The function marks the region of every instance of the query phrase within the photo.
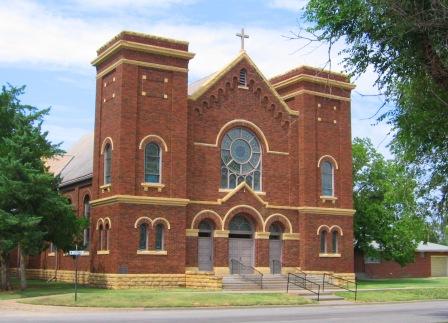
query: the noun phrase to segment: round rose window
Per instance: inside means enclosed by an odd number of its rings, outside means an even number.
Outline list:
[[[238,127],[227,132],[222,140],[221,149],[221,188],[232,188],[244,181],[255,190],[261,190],[261,147],[258,139],[253,132],[246,128]]]

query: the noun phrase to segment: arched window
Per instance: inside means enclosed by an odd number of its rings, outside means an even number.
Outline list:
[[[325,161],[321,163],[321,173],[322,191],[322,195],[325,196],[333,196],[334,194],[334,173],[333,166],[329,161]]]
[[[245,181],[248,185],[256,191],[261,191],[262,152],[260,142],[253,132],[246,128],[236,127],[227,132],[222,139],[221,148],[221,188],[228,189],[233,189],[239,184]]]
[[[339,240],[338,233],[337,231],[333,231],[332,234],[332,253],[338,253],[339,245]]]
[[[327,253],[327,232],[328,231],[324,230],[320,232],[320,253]]]
[[[156,225],[155,236],[156,234],[155,249],[158,250],[164,250],[164,228],[163,224],[160,223]]]
[[[272,240],[280,240],[282,235],[283,231],[279,223],[275,222],[270,225],[269,232],[270,232],[269,239]]]
[[[106,223],[104,233],[104,249],[102,250],[109,250],[109,237],[110,239],[109,235],[110,227],[109,223]]]
[[[139,227],[139,250],[147,250],[148,248],[148,232],[149,232],[147,223],[141,223]]]
[[[104,149],[104,184],[106,185],[111,183],[111,175],[112,157],[112,149],[110,144],[108,143],[107,143]]]
[[[252,238],[253,236],[253,227],[250,221],[243,215],[237,215],[230,221],[229,226],[229,238]]]
[[[246,88],[247,84],[247,73],[246,68],[245,70],[244,68],[240,70],[239,77],[239,85],[241,86],[245,86]]]
[[[98,229],[99,233],[99,250],[105,250],[104,247],[104,240],[105,236],[104,238],[105,233],[104,232],[104,228],[103,224],[100,224]]]
[[[86,229],[84,229],[84,233],[83,242],[85,248],[87,248],[89,247],[90,239],[90,199],[89,195],[84,196],[84,200],[83,204],[84,206],[83,210],[84,216],[88,222],[88,225]]]
[[[145,178],[145,182],[150,183],[160,183],[161,177],[161,150],[159,145],[155,143],[151,142],[145,146],[145,162],[144,166],[145,170],[144,174]]]
[[[211,221],[206,219],[206,220],[201,221],[198,227],[199,229],[198,237],[211,237],[214,227]]]

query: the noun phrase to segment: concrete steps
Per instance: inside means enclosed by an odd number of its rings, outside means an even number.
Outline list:
[[[223,290],[248,291],[263,290],[268,291],[287,291],[287,275],[279,275],[265,274],[263,277],[263,288],[261,289],[259,284],[257,282],[260,277],[256,275],[246,275],[244,277],[236,275],[223,276]],[[322,299],[339,300],[342,298],[332,295],[336,291],[340,291],[340,289],[336,287],[326,285],[325,291],[322,288],[322,276],[318,275],[308,275],[307,278],[310,281],[320,285],[320,296],[326,296]],[[289,291],[305,296],[314,297],[318,296],[300,286],[293,284],[289,284]],[[318,286],[308,282],[306,286],[316,292],[318,291]]]

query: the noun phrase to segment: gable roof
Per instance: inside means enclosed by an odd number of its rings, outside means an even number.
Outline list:
[[[282,106],[285,111],[290,115],[298,116],[299,112],[291,109],[284,101],[279,95],[272,85],[267,79],[261,72],[252,60],[247,54],[243,49],[229,64],[219,71],[207,77],[190,84],[188,92],[189,92],[189,98],[193,100],[197,99],[201,96],[217,82],[223,77],[242,60],[244,59],[255,69],[257,73],[261,78],[272,93],[278,100]]]
[[[74,183],[91,178],[93,173],[93,151],[94,135],[91,133],[82,137],[68,150],[66,154],[47,161],[47,165],[50,172],[56,175],[60,175],[62,179],[61,186],[65,186]]]

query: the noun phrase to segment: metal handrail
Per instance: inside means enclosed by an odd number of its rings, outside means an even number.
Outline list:
[[[328,273],[324,273],[323,276],[323,290],[325,290],[325,284],[331,285],[351,292],[355,293],[355,302],[357,299],[357,284],[356,280],[354,281],[339,277],[337,277],[332,274]],[[333,282],[333,278],[339,281],[342,281],[346,284],[337,284]],[[349,288],[351,283],[352,284],[356,287],[353,289]],[[330,278],[327,281],[326,278]]]
[[[252,266],[248,266],[235,259],[231,259],[231,273],[240,275],[241,277],[245,279],[253,282],[260,286],[260,289],[263,289],[263,273],[258,270]],[[252,273],[256,275],[256,277],[253,277],[246,274],[242,273],[242,269],[245,270],[245,269],[249,269]],[[236,268],[236,273],[235,271]]]
[[[291,283],[299,287],[307,290],[317,295],[317,299],[319,302],[320,298],[320,291],[321,287],[320,284],[314,282],[306,278],[292,273],[288,273],[287,288],[287,294],[289,291],[289,287],[290,283]],[[317,292],[310,287],[310,285],[313,286],[317,286]]]

